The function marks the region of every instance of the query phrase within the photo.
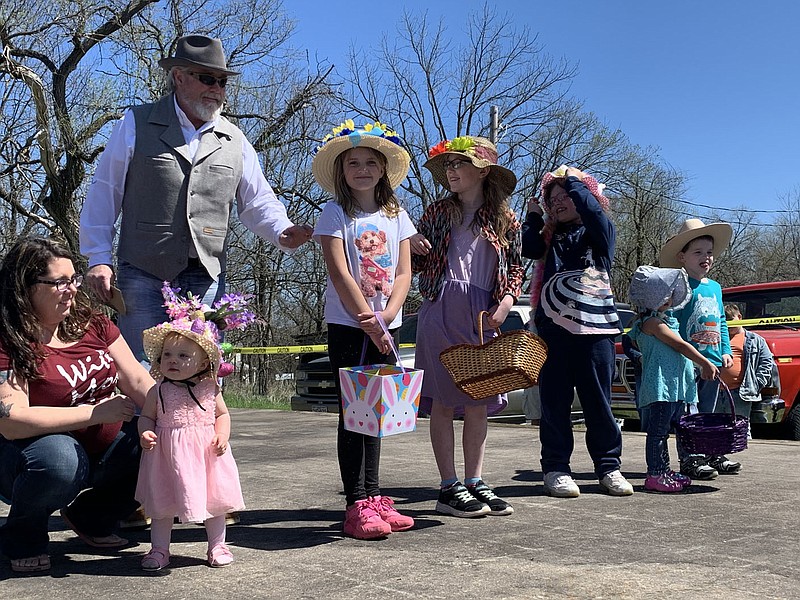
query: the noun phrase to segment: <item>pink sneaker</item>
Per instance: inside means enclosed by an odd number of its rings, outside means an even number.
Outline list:
[[[385,522],[389,524],[393,532],[406,530],[414,527],[414,521],[412,517],[400,514],[393,506],[395,504],[391,498],[384,496],[376,496],[370,498],[373,507],[378,513],[381,519]]]
[[[646,490],[665,493],[678,492],[682,491],[683,485],[671,478],[669,474],[666,473],[661,475],[647,475],[644,486]]]
[[[346,508],[346,516],[344,524],[344,532],[345,534],[358,539],[373,539],[385,537],[393,532],[391,526],[383,520],[369,499],[363,499]]]
[[[681,484],[684,488],[690,486],[692,483],[692,479],[684,474],[670,470],[667,473],[673,480]]]

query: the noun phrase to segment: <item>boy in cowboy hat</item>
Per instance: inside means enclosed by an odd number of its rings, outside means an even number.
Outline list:
[[[725,251],[732,236],[732,227],[726,223],[713,223],[706,226],[700,219],[692,218],[685,221],[677,234],[668,239],[661,251],[659,261],[662,268],[684,268],[688,274],[692,295],[691,300],[681,309],[673,312],[680,323],[680,335],[718,368],[730,368],[733,362],[720,285],[708,277],[715,258]],[[737,473],[741,465],[722,456],[685,455],[679,446],[682,473],[694,479],[707,480],[717,477],[719,473]],[[705,413],[714,413],[719,387],[719,379],[705,380],[698,377],[698,411]]]

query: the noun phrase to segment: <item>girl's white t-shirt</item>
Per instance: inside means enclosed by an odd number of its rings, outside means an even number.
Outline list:
[[[382,210],[373,213],[357,212],[354,218],[348,217],[337,202],[329,201],[324,205],[322,213],[314,228],[313,238],[319,243],[322,235],[343,239],[349,271],[360,288],[367,302],[373,311],[382,311],[385,307],[393,287],[401,240],[407,239],[416,233],[416,229],[404,209],[395,217],[387,217]],[[344,307],[331,280],[329,275],[327,279],[325,315],[326,322],[359,327],[359,321]],[[402,310],[394,320],[386,325],[390,328],[400,327],[402,321]]]

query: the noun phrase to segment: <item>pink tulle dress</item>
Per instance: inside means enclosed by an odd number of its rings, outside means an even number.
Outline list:
[[[156,448],[143,452],[135,497],[142,505],[146,514],[155,519],[178,517],[181,522],[202,522],[211,517],[242,510],[244,505],[237,467],[230,448],[220,457],[210,445],[214,435],[216,382],[211,377],[198,383],[192,390],[205,412],[193,401],[184,385],[159,382],[164,404],[163,410],[159,400],[155,431],[158,437]]]

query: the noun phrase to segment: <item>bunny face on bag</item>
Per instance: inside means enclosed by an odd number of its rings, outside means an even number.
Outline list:
[[[355,389],[351,385],[342,386],[343,394],[348,402],[345,410],[344,421],[349,431],[360,431],[369,435],[377,436],[379,429],[379,417],[376,407],[381,399],[382,386],[379,378],[368,379],[362,372],[358,378],[358,385]]]
[[[400,386],[398,383],[386,380],[385,384],[394,387],[394,394],[386,394],[388,407],[388,411],[384,414],[384,426],[387,435],[415,430],[418,405],[414,400],[418,397],[422,382],[422,377],[413,377],[409,374],[404,374],[403,380],[404,386]]]

